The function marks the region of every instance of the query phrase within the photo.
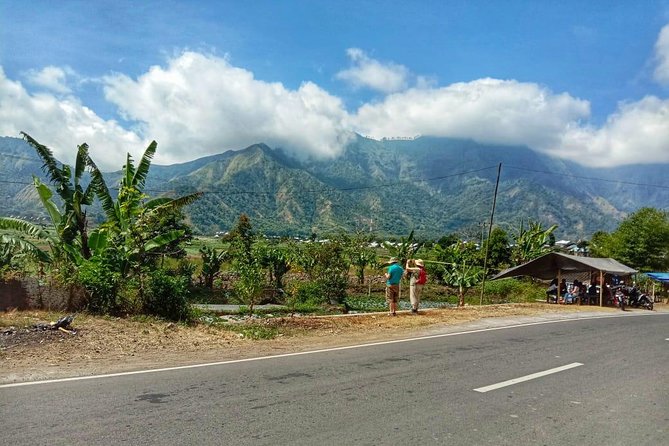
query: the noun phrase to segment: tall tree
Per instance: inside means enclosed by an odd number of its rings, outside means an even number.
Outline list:
[[[654,208],[644,207],[632,214],[621,222],[617,229],[608,235],[599,233],[594,235],[591,241],[593,251],[601,255],[614,258],[626,264],[642,271],[663,271],[669,268],[669,213]]]
[[[256,237],[249,218],[246,214],[242,213],[239,218],[235,226],[225,238],[224,241],[229,241],[231,244],[231,254],[236,257],[240,258],[244,257],[248,258],[252,258],[252,247]]]
[[[487,249],[490,268],[499,270],[509,265],[511,254],[511,249],[509,245],[508,235],[501,227],[494,227],[489,238],[485,240],[482,251],[486,252]]]

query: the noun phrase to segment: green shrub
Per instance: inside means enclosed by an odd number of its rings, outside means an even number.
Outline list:
[[[296,306],[302,305],[309,306],[319,306],[329,302],[324,292],[323,287],[319,282],[304,282],[297,285],[291,303]]]
[[[484,303],[488,303],[533,302],[537,300],[545,300],[545,286],[525,279],[521,280],[515,279],[503,279],[501,280],[489,281],[485,283]],[[471,289],[473,294],[480,297],[480,286]]]
[[[146,313],[177,321],[186,320],[190,319],[190,307],[188,303],[188,280],[182,276],[176,275],[169,271],[160,269],[151,272],[147,281],[144,296],[144,310]]]
[[[357,297],[347,296],[345,302],[347,307],[350,311],[365,312],[383,312],[387,310],[388,306],[384,298],[376,297],[372,298],[364,297]]]
[[[122,309],[121,299],[119,299],[119,291],[121,280],[121,275],[108,266],[104,261],[91,261],[83,264],[78,270],[78,278],[79,282],[84,288],[88,296],[86,307],[89,312],[100,314],[114,314],[119,313]]]
[[[197,268],[196,264],[185,259],[180,259],[177,265],[176,272],[177,275],[182,276],[187,279],[187,282],[189,286],[193,285],[192,279],[195,272]]]

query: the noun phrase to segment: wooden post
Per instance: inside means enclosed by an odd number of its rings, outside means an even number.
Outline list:
[[[556,300],[556,304],[559,304],[562,296],[561,295],[561,269],[558,269],[558,275],[557,280],[558,282],[557,287]]]
[[[603,299],[604,281],[603,276],[604,278],[603,272],[601,269],[599,272],[600,291],[599,302],[599,306],[602,307],[603,305]]]
[[[657,301],[655,299],[655,282],[652,282],[652,294],[653,302]]]

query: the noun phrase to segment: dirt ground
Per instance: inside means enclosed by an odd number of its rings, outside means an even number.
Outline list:
[[[532,316],[548,313],[563,313],[585,311],[615,312],[615,309],[572,305],[567,306],[535,303],[425,310],[416,315],[401,311],[396,318],[381,314],[339,316],[266,318],[236,323],[236,330],[215,325],[200,324],[189,326],[153,320],[145,321],[78,314],[72,324],[73,332],[54,330],[34,330],[34,324],[56,321],[62,314],[33,311],[13,311],[0,313],[0,383],[5,383],[166,367],[310,350],[383,340],[404,338],[436,331],[445,326],[460,324],[484,318]],[[254,330],[264,333],[271,333],[272,339],[250,339]]]

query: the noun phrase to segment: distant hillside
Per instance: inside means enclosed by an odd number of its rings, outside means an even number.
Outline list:
[[[559,226],[558,236],[570,238],[589,237],[595,230],[613,230],[625,215],[644,205],[666,210],[669,202],[669,165],[638,165],[607,169],[596,169],[542,155],[527,148],[486,145],[467,140],[422,137],[414,140],[374,140],[358,137],[339,158],[331,160],[296,160],[263,144],[168,166],[152,165],[146,189],[153,195],[205,191],[205,196],[188,209],[189,220],[202,234],[229,229],[243,211],[259,231],[281,235],[324,233],[341,229],[347,231],[362,230],[384,235],[404,235],[414,228],[419,236],[436,237],[455,231],[477,238],[489,218],[498,164],[503,164],[494,222],[507,229],[516,228],[521,219],[531,218]],[[3,180],[0,184],[3,213],[28,216],[43,215],[30,185],[16,184],[30,182],[33,174],[41,175],[40,162],[27,144],[16,138],[0,138],[0,159],[3,163]],[[118,172],[105,174],[112,187],[119,176]]]
[[[7,216],[20,216],[31,219],[43,218],[47,216],[41,208],[38,196],[32,183],[33,174],[46,182],[46,178],[41,170],[42,163],[31,147],[21,139],[6,137],[0,137],[0,215]]]

